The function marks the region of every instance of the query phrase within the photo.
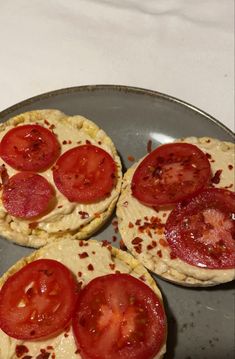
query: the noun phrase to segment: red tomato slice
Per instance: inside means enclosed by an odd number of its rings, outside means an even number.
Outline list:
[[[21,125],[23,126],[18,126],[8,131],[2,139],[0,149],[0,156],[10,166],[20,171],[31,171],[36,172],[45,170],[51,166],[59,155],[60,151],[60,146],[55,135],[49,130],[39,125]]]
[[[107,197],[110,193],[115,183],[116,164],[110,155],[102,149],[93,145],[82,145],[69,150],[60,157],[53,169],[53,175],[56,186],[60,192],[72,202],[89,203],[95,202]]]
[[[205,155],[200,149],[193,145],[185,143],[173,143],[160,146],[148,155],[140,164],[137,168],[133,177],[131,186],[133,196],[146,205],[151,206],[156,206],[171,205],[183,200],[187,199],[198,193],[208,184],[211,177],[210,163]]]
[[[13,216],[27,219],[41,215],[45,213],[49,208],[53,201],[54,197],[54,190],[50,183],[43,177],[37,174],[32,173],[28,172],[21,172],[12,176],[3,187],[3,191],[2,198],[3,204],[8,213]]]
[[[151,359],[155,357],[165,342],[166,334],[166,321],[163,307],[161,302],[154,292],[149,287],[139,280],[127,274],[112,274],[107,276],[98,277],[91,281],[80,293],[73,319],[73,329],[82,358],[87,359]]]
[[[0,327],[5,333],[14,338],[18,339],[27,340],[44,339],[59,334],[69,323],[73,314],[77,298],[77,286],[72,274],[64,265],[54,260],[46,259],[41,259],[30,263],[14,274],[5,282],[0,292]]]
[[[192,265],[204,268],[217,269],[227,269],[235,267],[235,222],[232,217],[235,213],[235,193],[222,189],[211,188],[203,191],[197,196],[192,199],[188,204],[184,206],[180,204],[172,211],[167,220],[166,227],[166,236],[174,254],[184,261]]]

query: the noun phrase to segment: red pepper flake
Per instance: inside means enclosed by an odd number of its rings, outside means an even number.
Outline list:
[[[141,219],[137,219],[135,223],[135,225],[139,226],[141,223]]]
[[[135,237],[132,241],[131,243],[134,245],[136,245],[142,242],[144,240],[139,237]]]
[[[111,270],[114,270],[115,268],[115,264],[114,263],[110,263],[109,266]]]
[[[54,359],[56,358],[55,352],[54,354],[53,352],[51,358]]]
[[[215,174],[211,180],[211,182],[215,184],[219,184],[220,180],[220,175],[221,177],[222,170],[220,169],[221,170],[217,170],[215,173]]]
[[[75,352],[75,354],[79,354],[80,353],[80,349],[77,349]]]
[[[135,160],[136,159],[132,156],[130,155],[127,157],[130,162],[134,162]]]
[[[170,258],[173,260],[177,258],[177,255],[175,253],[171,252],[170,253]]]
[[[63,145],[67,144],[67,141],[65,140],[64,139],[62,143]]]
[[[37,354],[36,359],[48,359],[50,357],[50,353],[45,351],[44,349],[39,350],[41,351],[41,354],[38,355]]]
[[[112,223],[113,226],[117,226],[118,225],[118,221],[117,220],[113,220]]]
[[[100,218],[101,217],[100,213],[94,213],[94,217],[96,218]]]
[[[159,250],[158,249],[157,254],[161,259],[162,257],[162,252],[163,251]]]
[[[81,144],[82,143],[81,139],[80,141],[77,141],[77,144]]]
[[[56,207],[59,209],[63,207],[63,206],[64,205],[60,205]]]
[[[9,176],[6,168],[4,164],[3,163],[0,167],[0,175],[1,183],[3,186],[6,185],[9,179]]]
[[[94,251],[92,251],[92,254],[95,255],[97,253]]]
[[[50,123],[45,119],[44,121],[45,125],[50,126]]]
[[[34,358],[30,355],[25,355],[27,356],[22,357],[22,359],[30,359]]]
[[[33,222],[29,223],[28,227],[30,228],[28,229],[34,229],[38,227],[38,222]]]
[[[115,233],[118,233],[118,228],[117,226],[114,230]]]
[[[88,213],[83,211],[79,211],[78,213],[79,213],[81,219],[85,219],[89,218],[89,214]]]
[[[212,158],[211,154],[207,153],[205,154],[208,159],[211,159]]]
[[[229,164],[228,167],[229,170],[232,170],[233,169],[233,165]]]
[[[90,264],[87,266],[88,270],[93,271],[94,269],[93,265],[91,264]]]
[[[146,282],[146,278],[145,275],[142,275],[138,278],[141,280],[145,282]]]
[[[15,353],[18,358],[29,352],[29,349],[24,345],[16,345],[15,349]]]
[[[163,213],[163,214],[164,219],[167,215],[167,213]]]
[[[127,248],[123,241],[124,240],[120,240],[120,242],[119,246],[121,250],[126,251],[127,251]]]
[[[68,140],[68,144],[72,144],[72,141],[70,140]]]
[[[81,277],[82,276],[82,272],[79,271],[77,275],[79,276],[77,277]]]
[[[121,273],[118,269],[117,271],[116,269],[115,274],[120,274]]]
[[[153,240],[151,243],[154,248],[157,246],[157,242]]]
[[[55,125],[53,124],[52,123],[49,127],[49,129],[53,131],[55,129]]]
[[[206,143],[210,143],[211,141],[212,140],[208,139],[207,138]]]
[[[112,243],[106,240],[102,240],[101,243],[102,241],[102,247],[106,247],[110,245]]]
[[[128,201],[126,201],[123,203],[123,207],[125,207],[125,209],[128,205]]]
[[[210,161],[213,163],[216,161],[213,159]]]
[[[45,349],[50,350],[54,350],[53,346],[47,346],[47,348]]]
[[[66,338],[70,335],[68,333],[64,333],[64,337]]]
[[[112,236],[112,241],[115,242],[117,241],[117,237],[116,236]]]
[[[92,143],[88,140],[86,140],[86,144],[90,144]]]
[[[148,140],[147,145],[147,153],[151,153],[152,151],[152,140]]]
[[[142,251],[142,246],[139,242],[139,244],[135,245],[134,248],[136,252],[140,254]]]
[[[168,247],[168,245],[167,241],[162,238],[159,239],[159,244],[164,247]]]
[[[134,226],[132,222],[129,222],[128,226],[129,228],[133,228]]]
[[[165,226],[158,217],[156,217],[152,216],[149,221],[145,221],[142,225],[138,227],[139,232],[143,233],[146,232],[151,238],[152,234],[152,232],[150,236],[150,230],[154,231],[154,233],[161,234],[162,234],[163,230]],[[137,226],[140,223],[136,221]]]
[[[100,141],[98,141],[98,144],[101,145],[103,143]]]
[[[79,257],[82,259],[89,257],[88,253],[86,252],[82,252],[84,253],[79,254]]]

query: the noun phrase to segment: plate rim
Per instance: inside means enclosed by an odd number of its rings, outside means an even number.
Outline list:
[[[106,84],[97,84],[93,85],[84,85],[68,87],[58,89],[39,94],[19,102],[1,111],[0,112],[0,117],[5,117],[15,111],[20,110],[21,107],[29,105],[51,97],[55,97],[59,95],[67,94],[86,91],[89,92],[102,91],[106,90],[122,92],[151,96],[172,102],[176,103],[185,108],[187,108],[206,118],[221,128],[231,136],[235,141],[235,133],[225,125],[217,119],[203,110],[185,101],[173,96],[154,90],[138,87],[126,85]]]

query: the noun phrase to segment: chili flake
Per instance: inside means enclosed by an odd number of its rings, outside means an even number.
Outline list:
[[[89,257],[88,253],[86,252],[82,252],[84,253],[79,254],[79,257],[82,259]]]
[[[25,354],[29,352],[29,349],[24,345],[16,345],[15,352],[15,353],[18,358]]]
[[[215,174],[211,180],[211,182],[215,184],[219,184],[220,180],[220,175],[221,177],[222,170],[220,169],[221,170],[217,170],[215,173]]]
[[[91,264],[90,264],[87,266],[88,270],[93,271],[94,269],[93,265]]]

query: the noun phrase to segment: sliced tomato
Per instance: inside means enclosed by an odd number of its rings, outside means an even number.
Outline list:
[[[34,171],[32,172],[44,171],[52,165],[60,154],[60,146],[55,134],[48,129],[38,125],[21,125],[23,126],[18,126],[8,131],[2,139],[0,147],[0,156],[10,166],[20,171]]]
[[[98,201],[108,196],[114,186],[115,182],[116,165],[112,157],[107,152],[100,148],[93,145],[83,145],[71,149],[64,153],[58,160],[53,169],[53,175],[56,186],[60,192],[72,202],[89,203]]]
[[[233,217],[235,214],[235,193],[222,189],[211,188],[203,191],[197,196],[192,199],[187,205],[180,204],[172,211],[167,220],[166,227],[166,236],[172,250],[175,255],[184,261],[192,265],[204,268],[217,269],[227,269],[235,267],[235,222]]]
[[[197,147],[193,145],[185,143],[171,143],[159,147],[152,152],[140,163],[135,172],[133,177],[131,186],[133,196],[137,198],[142,203],[149,206],[158,206],[171,205],[189,198],[200,192],[210,181],[211,175],[210,163],[204,153]]]
[[[54,190],[50,183],[43,177],[41,175],[28,172],[21,172],[11,176],[3,187],[2,200],[5,208],[9,214],[13,216],[27,219],[41,215],[45,213],[50,207],[53,201],[54,197]]]
[[[127,274],[112,274],[93,279],[80,293],[73,319],[73,328],[79,350],[80,350],[83,359],[151,359],[155,357],[165,342],[166,334],[166,321],[163,307],[161,302],[151,288],[139,280]]]
[[[67,267],[57,261],[49,259],[40,259],[28,264],[10,277],[4,284],[0,292],[0,327],[5,333],[14,338],[18,339],[27,340],[44,339],[56,335],[64,329],[70,321],[73,314],[78,294],[77,286],[72,274]]]

